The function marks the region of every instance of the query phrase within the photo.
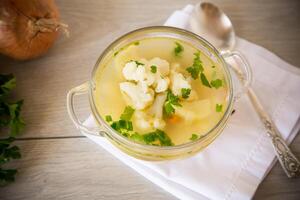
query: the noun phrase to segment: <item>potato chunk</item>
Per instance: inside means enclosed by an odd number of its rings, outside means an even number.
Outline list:
[[[203,119],[209,116],[212,112],[212,108],[211,101],[208,99],[203,99],[205,100],[200,100],[189,102],[182,102],[182,107],[176,107],[176,115],[180,116],[182,118],[187,121],[193,122],[194,121]]]

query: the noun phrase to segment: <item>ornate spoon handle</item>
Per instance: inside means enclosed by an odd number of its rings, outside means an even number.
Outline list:
[[[300,163],[298,159],[296,157],[291,151],[281,136],[271,119],[268,115],[264,110],[262,106],[254,92],[251,88],[249,88],[248,93],[248,95],[265,127],[267,131],[268,136],[272,139],[272,143],[276,154],[279,161],[286,174],[289,178],[291,178],[299,176],[300,172]]]

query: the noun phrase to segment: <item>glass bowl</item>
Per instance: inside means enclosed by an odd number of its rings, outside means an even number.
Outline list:
[[[186,157],[194,154],[200,151],[206,147],[218,137],[226,125],[229,118],[233,110],[233,106],[237,99],[246,91],[250,84],[252,76],[249,66],[243,56],[238,52],[226,52],[221,54],[216,48],[203,38],[189,31],[177,28],[164,26],[155,26],[138,29],[128,33],[117,39],[106,48],[99,57],[92,72],[90,80],[70,90],[67,96],[67,106],[69,115],[76,127],[87,134],[91,134],[98,137],[105,137],[114,145],[127,154],[136,158],[144,160],[166,160]],[[229,88],[228,103],[224,114],[217,124],[202,137],[194,141],[174,146],[154,146],[138,143],[127,138],[118,133],[113,129],[110,126],[99,113],[96,107],[95,100],[95,91],[96,87],[95,80],[96,74],[103,69],[108,62],[113,58],[114,53],[123,47],[135,41],[147,38],[154,38],[156,37],[163,37],[174,38],[191,44],[223,68],[225,78]],[[86,126],[77,117],[74,107],[74,96],[83,94],[87,94],[89,98],[89,102],[92,112],[92,116],[96,122],[97,126],[93,128]]]

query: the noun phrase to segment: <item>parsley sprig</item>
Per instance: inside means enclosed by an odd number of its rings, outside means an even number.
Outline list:
[[[11,74],[7,75],[0,75],[0,128],[8,127],[8,137],[0,140],[0,186],[3,186],[9,183],[14,181],[17,170],[15,169],[7,169],[3,166],[12,160],[21,158],[20,150],[17,146],[11,145],[14,141],[16,136],[21,132],[25,125],[24,121],[21,119],[20,114],[21,108],[23,104],[23,100],[18,101],[12,104],[8,99],[10,93],[16,86],[16,78]]]
[[[199,74],[203,72],[204,70],[201,59],[200,58],[200,52],[196,52],[195,54],[194,52],[194,58],[193,65],[191,66],[186,69],[191,75],[193,79],[195,79],[199,78]]]
[[[173,94],[171,90],[168,90],[167,93],[167,98],[164,104],[164,114],[165,112],[166,116],[168,116],[173,115],[171,114],[175,113],[175,108],[173,107],[177,106],[181,107],[182,106],[179,102],[179,97]]]
[[[180,56],[183,51],[184,51],[184,47],[178,42],[175,42],[176,47],[174,48],[174,52],[175,56]]]
[[[182,88],[181,90],[182,98],[187,99],[189,96],[191,92],[191,89],[187,88]]]
[[[130,136],[130,140],[131,139],[138,142],[150,145],[157,146],[172,146],[174,145],[169,137],[164,131],[157,129],[154,131],[149,133],[143,134],[144,135],[135,132],[135,133]]]
[[[220,79],[216,79],[209,82],[209,81],[204,73],[204,70],[202,62],[200,58],[200,52],[196,52],[195,54],[194,52],[194,58],[193,65],[187,68],[186,70],[191,74],[192,78],[196,80],[197,79],[198,79],[200,75],[200,79],[203,85],[207,87],[212,88],[213,87],[217,89],[222,86],[222,80]]]

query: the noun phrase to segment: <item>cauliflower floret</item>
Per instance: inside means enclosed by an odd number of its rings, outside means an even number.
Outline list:
[[[156,82],[155,92],[159,93],[163,92],[167,90],[170,82],[169,78],[165,77],[166,78],[161,78],[160,76]]]
[[[127,63],[126,64],[122,71],[123,75],[126,80],[136,81],[137,82],[139,81],[143,81],[147,79],[147,75],[145,66],[143,65],[138,65],[135,61],[131,61]]]
[[[126,64],[122,71],[123,75],[124,76],[126,80],[132,80],[136,81],[137,80],[136,77],[137,64],[134,62],[130,62]]]
[[[164,128],[166,124],[164,120],[163,119],[163,107],[165,100],[166,102],[167,95],[165,91],[164,93],[160,94],[157,95],[155,99],[153,104],[152,105],[149,109],[148,113],[154,117],[153,120],[153,127],[156,129],[162,129]]]
[[[165,60],[161,59],[157,57],[154,58],[149,61],[149,67],[151,67],[153,65],[157,67],[158,74],[162,75],[163,76],[167,76],[169,73],[170,72],[170,68],[169,63]]]
[[[131,61],[127,63],[124,67],[122,72],[125,79],[130,81],[134,81],[138,83],[142,83],[143,88],[147,86],[154,86],[156,92],[158,93],[166,91],[168,87],[170,82],[169,78],[165,78],[162,76],[165,76],[169,74],[169,63],[166,61],[159,58],[154,58],[148,62],[147,60],[143,59],[139,61],[144,65],[140,65],[135,61]],[[151,66],[153,66],[154,64],[157,68],[157,69],[156,73],[151,72]]]
[[[182,88],[189,89],[191,89],[191,85],[185,77],[180,73],[178,73],[174,71],[172,71],[171,74],[171,88],[172,92],[176,95],[181,96],[181,92]]]
[[[165,121],[163,119],[159,118],[154,118],[153,123],[153,127],[156,129],[163,129],[166,125]]]
[[[153,74],[147,73],[146,77],[147,77],[145,81],[146,81],[147,85],[150,86],[154,84],[156,80],[156,78]]]
[[[147,110],[141,111],[137,111],[134,113],[135,123],[137,127],[137,128],[145,132],[153,131],[155,129],[162,129],[164,128],[166,124],[164,120],[163,119],[163,106],[167,96],[165,91],[164,93],[158,94],[155,99],[153,103]]]
[[[155,117],[158,118],[162,118],[163,116],[163,107],[165,100],[166,102],[167,95],[165,91],[164,93],[160,94],[157,95],[152,105],[149,109],[149,114],[150,114]]]
[[[172,63],[170,67],[171,71],[179,72],[180,70],[180,64],[178,63]]]
[[[145,108],[153,103],[154,95],[154,91],[150,88],[146,88],[146,90],[139,84],[137,85],[133,83],[129,82],[122,82],[121,84],[120,82],[120,87],[121,91],[127,95],[129,97],[131,104],[135,109],[140,110],[144,109]]]
[[[141,130],[145,132],[149,132],[149,131],[153,130],[153,128],[151,124],[151,119],[150,121],[149,116],[147,116],[145,112],[140,111],[136,111],[134,112],[135,124],[139,130]]]

